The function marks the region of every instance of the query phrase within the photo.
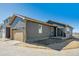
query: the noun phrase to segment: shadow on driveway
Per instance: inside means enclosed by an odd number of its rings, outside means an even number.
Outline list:
[[[50,39],[45,39],[33,42],[32,43],[28,42],[28,43],[38,45],[48,47],[52,49],[60,51],[61,50],[71,42],[74,41],[79,41],[79,38],[78,38],[72,37],[74,38],[64,40],[62,39],[55,38],[54,40],[54,38]]]
[[[72,38],[64,40],[62,39],[57,38],[45,39],[40,40],[30,43],[32,42],[28,42],[28,43],[36,45],[48,47],[52,49],[60,51],[61,50],[65,47],[70,43],[73,41],[79,41],[79,38],[72,37]]]

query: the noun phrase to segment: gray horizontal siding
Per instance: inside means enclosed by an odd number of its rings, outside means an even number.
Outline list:
[[[28,22],[27,22],[26,26],[27,24],[27,37],[28,39],[26,40],[31,42],[41,40],[49,38],[50,34],[50,27],[48,26],[42,25],[42,33],[39,33],[39,27],[40,27],[38,23]],[[41,25],[41,24],[40,23],[40,25]]]

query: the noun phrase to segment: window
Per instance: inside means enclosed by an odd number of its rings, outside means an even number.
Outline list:
[[[39,24],[38,34],[39,32],[41,35],[42,31],[42,26],[43,25]]]

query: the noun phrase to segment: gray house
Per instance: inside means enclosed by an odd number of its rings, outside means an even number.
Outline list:
[[[13,40],[17,40],[25,42],[34,42],[39,40],[43,40],[51,38],[58,38],[56,37],[63,38],[70,38],[72,35],[72,30],[73,28],[71,26],[63,24],[57,22],[49,21],[47,23],[45,22],[39,21],[35,19],[30,18],[25,16],[19,15],[15,15],[11,16],[9,19],[8,17],[8,22],[6,26],[6,37],[12,39]],[[5,22],[6,24],[6,21]],[[67,30],[68,29],[70,30]]]

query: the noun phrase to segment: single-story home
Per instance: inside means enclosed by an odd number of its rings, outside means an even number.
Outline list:
[[[58,37],[63,38],[68,38],[72,36],[72,31],[73,28],[71,26],[67,25],[64,24],[64,25],[65,26],[60,26],[60,24],[63,25],[63,24],[59,23],[58,22],[53,24],[53,21],[50,21],[46,22],[48,23],[44,22],[34,19],[24,16],[20,15],[14,15],[10,17],[9,17],[7,21],[6,20],[3,22],[7,22],[6,28],[5,32],[6,30],[6,37],[12,39],[13,40],[17,40],[25,42],[32,42],[40,40],[44,40],[49,38],[52,37],[50,38],[56,37],[54,38]],[[69,29],[67,34],[67,28],[70,29],[71,29],[70,31]]]

